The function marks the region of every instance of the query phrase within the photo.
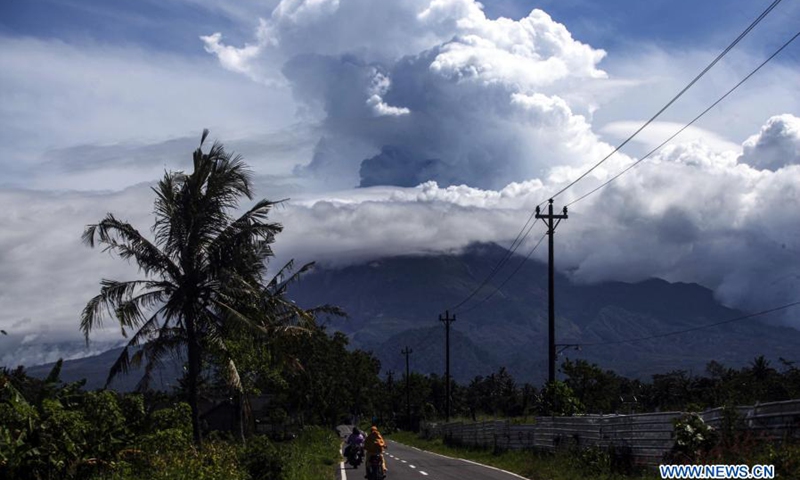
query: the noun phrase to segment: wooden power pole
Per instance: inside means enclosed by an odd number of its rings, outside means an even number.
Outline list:
[[[400,352],[405,356],[406,370],[406,414],[407,428],[411,429],[412,424],[411,420],[410,397],[410,379],[409,360],[410,354],[414,351],[407,346]]]
[[[447,310],[443,318],[440,314],[439,317],[439,321],[444,322],[446,330],[446,340],[445,344],[446,354],[445,383],[446,382],[445,388],[446,396],[445,402],[446,408],[446,421],[449,422],[450,414],[450,402],[451,398],[450,387],[450,344],[449,340],[450,334],[450,324],[456,321],[455,313],[451,318]]]
[[[548,214],[540,214],[540,209],[538,205],[536,208],[536,218],[544,221],[548,228],[547,232],[549,239],[549,246],[548,269],[549,276],[548,283],[549,293],[548,326],[549,330],[548,343],[548,379],[549,383],[553,383],[555,379],[556,345],[555,344],[555,310],[554,287],[554,237],[555,229],[562,219],[568,219],[567,212],[567,207],[563,207],[563,214],[554,215],[553,210],[553,199],[549,199]],[[555,219],[559,221],[554,223]]]

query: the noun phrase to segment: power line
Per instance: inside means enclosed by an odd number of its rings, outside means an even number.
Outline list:
[[[616,148],[597,163],[568,185],[549,198],[553,199],[576,184],[623,147],[658,117],[676,101],[702,77],[712,68],[775,8],[783,0],[774,0],[771,4],[730,44],[686,86],[637,130],[620,144]],[[479,286],[474,289],[462,300],[449,309],[454,311],[465,304],[487,285],[509,260],[529,234],[534,224],[527,228],[536,213],[532,212],[507,251]],[[518,271],[521,265],[504,281],[503,285]],[[495,290],[490,296],[479,302],[479,304],[491,297],[498,290]],[[544,200],[537,205],[541,206],[548,201]],[[474,306],[466,310],[467,311],[473,310]],[[532,254],[533,249],[526,259]],[[647,157],[643,157],[640,161]]]
[[[769,57],[717,100],[688,123],[656,147],[651,150],[638,160],[621,171],[610,179],[569,203],[565,206],[570,206],[580,201],[606,186],[627,172],[658,151],[701,118],[720,103],[749,79],[776,56],[800,36],[800,30],[794,36],[785,43]]]
[[[510,246],[489,274],[484,279],[479,286],[473,289],[471,293],[458,303],[448,309],[455,312],[459,308],[465,304],[477,294],[482,288],[486,286],[491,279],[497,274],[521,245],[522,241],[527,238],[528,234],[535,224],[536,220],[531,224],[531,220],[534,219],[535,212],[532,212],[528,219]],[[526,229],[527,226],[527,232],[522,236]]]
[[[634,132],[602,159],[566,186],[549,198],[554,199],[579,182],[616,153],[664,112],[698,81],[712,68],[773,10],[782,0],[774,0],[751,24],[708,65],[676,95],[664,106]],[[540,206],[545,202],[541,202]]]
[[[723,325],[772,313],[800,305],[800,301],[796,301],[791,303],[754,313],[714,323],[699,326],[677,331],[661,334],[615,341],[590,343],[582,343],[570,344],[571,346],[580,347],[585,347],[610,345],[635,342],[660,338],[691,332],[711,327]]]
[[[510,275],[486,297],[461,312],[463,314],[471,311],[478,307],[478,306],[492,298],[495,294],[503,288],[506,284],[521,268],[537,249],[547,235],[546,231],[534,246],[518,265],[514,271],[512,271]]]

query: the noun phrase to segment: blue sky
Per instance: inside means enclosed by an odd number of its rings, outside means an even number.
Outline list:
[[[235,41],[246,40],[246,28],[232,12],[224,12],[201,2],[144,0],[135,2],[92,0],[8,0],[0,4],[0,33],[15,36],[19,35],[61,39],[67,41],[93,40],[121,44],[138,44],[154,49],[174,51],[189,55],[199,55],[203,53],[198,47],[197,37],[211,31],[225,31]],[[527,15],[533,7],[543,9],[556,20],[569,26],[574,37],[604,49],[624,48],[640,41],[674,47],[689,46],[708,41],[715,42],[741,30],[768,5],[770,1],[712,0],[701,1],[673,0],[638,1],[634,0],[609,0],[600,2],[589,0],[552,0],[536,1],[495,0],[483,2],[488,17],[504,16],[517,19]],[[787,1],[766,24],[771,33],[786,33],[800,17],[800,9],[796,2]],[[267,16],[275,1],[263,1],[260,14]],[[246,5],[257,5],[259,2],[241,2]]]
[[[59,39],[69,42],[80,42],[88,40],[118,44],[135,44],[158,50],[173,51],[188,55],[200,55],[204,52],[198,48],[197,36],[210,30],[231,29],[235,24],[223,16],[214,15],[199,6],[181,2],[155,2],[147,0],[134,2],[91,0],[10,0],[0,4],[0,33],[13,36],[31,36],[47,39]]]
[[[280,256],[340,264],[397,254],[457,250],[474,241],[511,243],[531,208],[601,158],[676,93],[770,3],[766,1],[609,1],[569,0],[485,2],[482,12],[473,0],[325,0],[210,1],[8,0],[0,4],[0,169],[0,225],[0,327],[14,334],[0,339],[0,350],[30,362],[51,360],[54,338],[79,342],[75,320],[84,302],[97,291],[99,279],[134,275],[136,270],[80,245],[81,228],[111,210],[147,230],[151,214],[149,186],[167,169],[184,168],[203,128],[246,158],[256,174],[257,195],[293,200],[275,215],[286,227],[276,248]],[[639,280],[653,276],[707,285],[725,303],[742,308],[765,308],[790,298],[800,285],[800,230],[800,44],[795,44],[732,96],[650,160],[572,209],[575,220],[560,238],[563,267],[576,281]],[[626,149],[565,194],[563,202],[571,201],[627,166],[711,103],[794,33],[800,21],[800,1],[785,0],[739,46]],[[31,295],[31,282],[52,290],[52,302],[39,302]],[[98,333],[99,348],[119,340],[116,330]],[[86,354],[71,343],[56,354]]]

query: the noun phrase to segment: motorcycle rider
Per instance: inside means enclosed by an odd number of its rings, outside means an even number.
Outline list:
[[[364,436],[357,427],[354,427],[351,434],[347,437],[346,442],[346,446],[344,452],[344,456],[349,459],[349,454],[351,449],[355,448],[359,449],[363,448],[365,440]]]
[[[381,454],[386,450],[386,443],[375,425],[372,425],[370,434],[365,438],[364,448],[367,452],[367,465],[369,465],[369,457]],[[383,474],[385,475],[387,470],[385,457],[382,457],[382,466]]]

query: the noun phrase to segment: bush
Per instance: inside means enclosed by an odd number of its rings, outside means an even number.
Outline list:
[[[140,479],[166,480],[245,480],[249,477],[239,466],[237,462],[238,458],[236,447],[226,443],[216,443],[206,442],[201,452],[192,447],[181,451],[176,451],[163,455],[157,455],[151,458],[151,469],[147,475],[142,475]]]
[[[282,455],[279,449],[265,436],[256,436],[249,439],[245,448],[241,449],[240,457],[240,463],[244,470],[248,472],[253,480],[281,480],[286,478]]]
[[[585,412],[585,407],[575,395],[572,389],[562,381],[555,381],[547,384],[538,400],[539,406],[539,410],[542,415],[571,416]]]
[[[688,413],[673,421],[675,439],[675,443],[670,454],[672,461],[683,463],[695,463],[702,457],[706,456],[717,443],[719,437],[717,433],[711,426],[707,425],[699,415],[695,413]]]
[[[222,442],[206,442],[202,451],[189,447],[182,449],[170,449],[147,455],[135,464],[124,462],[119,462],[109,474],[94,476],[92,480],[248,480],[249,476],[238,466],[236,446]]]

